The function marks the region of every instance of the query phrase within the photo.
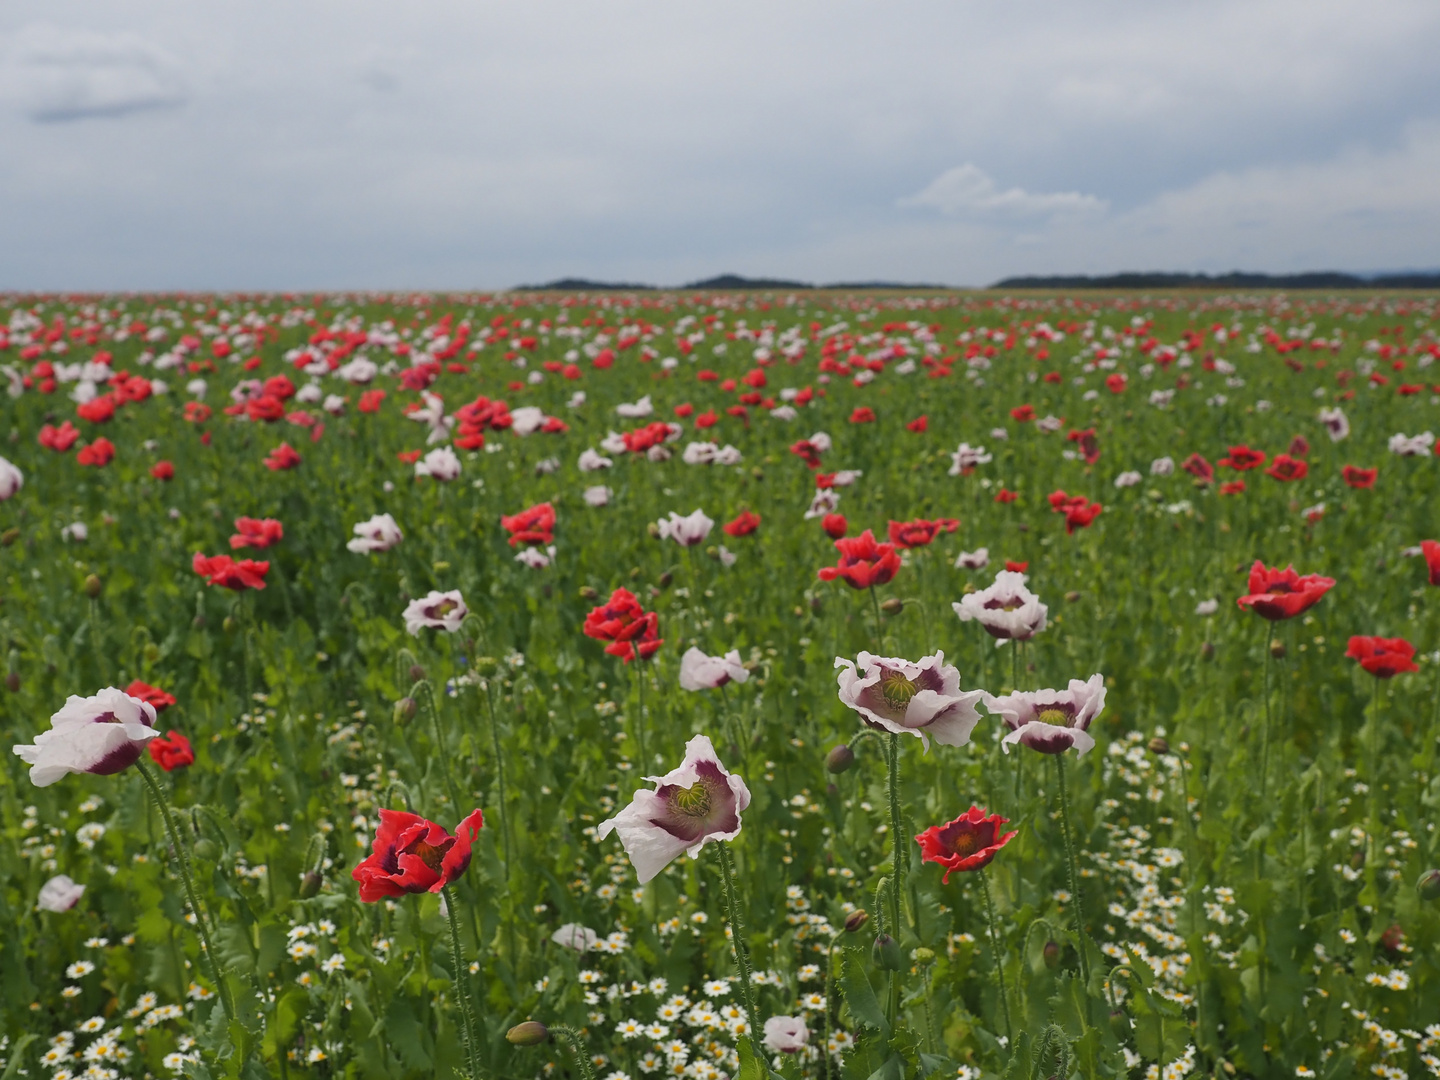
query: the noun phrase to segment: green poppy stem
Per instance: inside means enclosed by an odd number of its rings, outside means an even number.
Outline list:
[[[1004,958],[1001,952],[993,904],[986,873],[983,867],[978,873],[985,905],[993,960],[1004,1021],[1007,1047],[1013,1051],[1013,1029],[1004,973]]]
[[[758,1012],[748,945],[738,899],[730,853],[724,841],[717,843],[717,856],[721,867],[732,946],[742,984],[742,992],[750,1031],[749,1039],[756,1058],[763,1061],[763,1052],[757,1037]]]
[[[1055,754],[1062,827],[1071,889],[1075,932],[1082,979],[1088,996],[1090,976],[1089,960],[1083,921],[1083,899],[1077,860],[1071,833],[1070,813],[1065,774],[1065,753]]]
[[[461,1011],[463,1043],[467,1062],[467,1073],[470,1080],[480,1080],[481,1072],[468,967],[464,961],[460,937],[455,897],[450,885],[442,887],[442,895],[449,927],[456,997]]]

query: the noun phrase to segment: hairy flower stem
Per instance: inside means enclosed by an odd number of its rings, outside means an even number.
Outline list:
[[[872,584],[867,590],[870,596],[876,624],[876,634],[879,645],[883,649],[885,641],[885,627],[877,595]]]
[[[985,904],[994,965],[1005,1028],[1007,1046],[1013,1050],[1013,1033],[1010,1010],[1003,968],[1004,958],[1001,952],[994,909],[986,873],[982,868],[977,875],[980,881]]]
[[[493,684],[490,678],[485,677],[485,696],[497,777],[498,805],[507,881],[508,883],[512,861],[512,843],[508,815],[508,795],[504,755],[502,749],[499,724],[493,702]]]
[[[195,923],[209,977],[214,982],[221,1006],[228,1018],[236,1019],[235,1007],[227,984],[215,958],[207,916],[199,903],[190,871],[188,850],[183,844],[174,823],[168,798],[150,768],[142,761],[137,761],[136,766],[148,788],[150,796],[164,822],[180,873],[189,906],[195,917]]]
[[[1083,921],[1083,899],[1075,850],[1071,834],[1070,811],[1065,776],[1065,754],[1054,754],[1056,760],[1062,831],[1066,853],[1071,888],[1077,949],[1081,971],[1081,976],[1086,992],[1086,1010],[1088,1014],[1090,970],[1086,938]]]
[[[642,767],[642,771],[649,768],[646,745],[645,696],[645,676],[643,663],[637,651],[635,657],[633,674],[637,687],[638,701],[636,719],[636,727],[640,763]]]
[[[1380,740],[1379,729],[1382,680],[1376,676],[1372,693],[1369,738],[1369,824],[1370,842],[1366,860],[1366,872],[1368,881],[1373,891],[1377,879],[1380,850],[1380,810],[1379,806],[1380,780]]]
[[[723,841],[716,845],[718,859],[721,867],[732,945],[740,978],[749,1028],[749,1040],[757,1060],[764,1061],[763,1051],[756,1035],[758,1028],[758,1014],[751,965],[742,916],[738,901],[730,852]]]
[[[901,901],[904,885],[904,864],[908,854],[902,843],[902,827],[899,792],[900,736],[892,732],[888,737],[887,754],[888,777],[887,783],[890,819],[890,830],[892,835],[893,879],[890,894],[892,932],[898,941],[901,931]]]
[[[1263,697],[1264,703],[1264,725],[1262,733],[1261,769],[1260,784],[1260,806],[1263,811],[1268,779],[1268,763],[1271,733],[1271,679],[1272,651],[1274,639],[1273,623],[1267,622],[1267,634],[1264,655]]]
[[[584,1080],[597,1080],[592,1061],[585,1051],[583,1042],[579,1034],[572,1028],[567,1025],[554,1025],[549,1028],[550,1032],[568,1044],[578,1063]]]
[[[827,946],[827,961],[824,993],[825,991],[824,1039],[821,1048],[823,1067],[823,1078],[830,1080],[833,1070],[833,1061],[829,1050],[832,1027],[832,1016],[834,997],[834,975],[833,952],[834,945],[844,932],[843,928],[833,932]]]
[[[461,945],[455,897],[450,885],[445,885],[442,890],[450,936],[456,997],[461,1011],[463,1043],[467,1062],[467,1073],[470,1080],[480,1080],[481,1074],[478,1043],[475,1028],[474,1010],[468,968],[464,961]]]

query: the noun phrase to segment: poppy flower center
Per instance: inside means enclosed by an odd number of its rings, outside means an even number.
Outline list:
[[[444,617],[456,609],[457,605],[453,600],[446,600],[439,603],[433,610],[434,617]]]
[[[113,712],[107,712],[94,718],[93,722],[97,723],[118,724],[122,722]]]
[[[955,836],[951,844],[952,854],[962,857],[967,857],[975,853],[982,846],[979,836],[973,832],[964,832]]]
[[[712,807],[711,794],[704,781],[698,781],[689,788],[677,788],[671,796],[671,805],[674,810],[687,817],[703,818],[710,814]]]
[[[1061,727],[1068,726],[1070,718],[1066,712],[1057,708],[1040,709],[1037,717],[1040,722]]]
[[[906,677],[901,671],[887,671],[881,676],[880,688],[884,701],[893,708],[905,708],[920,690],[914,681]]]
[[[419,840],[408,846],[404,853],[418,856],[428,868],[437,873],[442,872],[445,849]]]

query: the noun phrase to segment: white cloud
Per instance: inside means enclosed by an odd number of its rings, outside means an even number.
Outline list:
[[[70,31],[46,24],[29,24],[0,47],[0,96],[19,104],[25,115],[35,122],[48,123],[98,117],[116,117],[143,110],[177,106],[186,100],[187,92],[178,61],[162,48],[133,33],[100,34]]]
[[[945,171],[920,192],[898,200],[897,205],[908,208],[932,208],[948,215],[972,214],[987,215],[996,214],[1020,217],[1043,215],[1082,215],[1103,213],[1107,202],[1094,196],[1075,192],[1033,193],[1018,187],[1001,190],[989,175],[973,164],[968,163]]]

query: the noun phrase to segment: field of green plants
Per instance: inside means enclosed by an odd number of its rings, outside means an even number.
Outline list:
[[[1440,302],[1432,295],[629,294],[0,296],[0,728],[12,746],[0,788],[0,1080],[176,1076],[648,1080],[1317,1077],[1440,1075],[1440,775],[1436,759],[1440,694]]]

